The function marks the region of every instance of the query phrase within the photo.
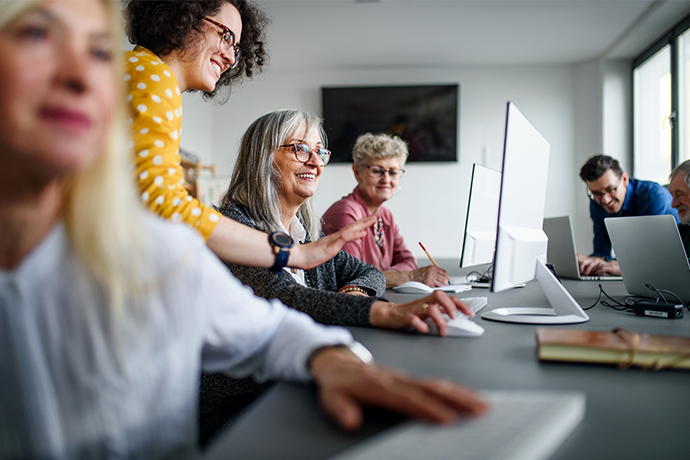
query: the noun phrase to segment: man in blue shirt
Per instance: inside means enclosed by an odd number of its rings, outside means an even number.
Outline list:
[[[605,218],[612,217],[672,214],[678,223],[678,212],[671,205],[673,200],[669,190],[655,182],[632,179],[621,168],[617,160],[605,155],[597,155],[590,158],[581,169],[580,176],[587,185],[587,191],[590,198],[590,213],[593,223],[594,238],[593,242],[594,252],[589,256],[578,254],[579,269],[583,275],[606,274],[621,275],[617,261],[611,258],[611,243],[604,222]]]
[[[676,167],[670,175],[670,179],[669,190],[673,197],[672,206],[677,210],[680,223],[678,226],[681,237],[686,251],[686,255],[690,256],[690,160],[687,160]]]

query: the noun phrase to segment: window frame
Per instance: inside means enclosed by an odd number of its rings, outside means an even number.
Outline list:
[[[631,73],[631,81],[634,81],[634,74],[636,69],[652,57],[663,48],[668,45],[670,48],[671,61],[670,65],[671,71],[671,145],[671,168],[674,169],[679,163],[680,154],[679,150],[680,146],[680,132],[678,127],[682,126],[679,114],[680,105],[679,96],[679,71],[678,38],[690,29],[690,15],[688,15],[633,59]],[[635,126],[633,126],[633,161],[635,156],[634,132]],[[634,104],[635,100],[634,85],[632,85],[633,89],[632,99]]]

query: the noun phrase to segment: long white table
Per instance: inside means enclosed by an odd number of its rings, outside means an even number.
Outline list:
[[[587,395],[587,408],[584,422],[555,454],[554,459],[665,459],[690,458],[690,372],[677,370],[645,371],[633,368],[624,371],[608,365],[561,363],[542,363],[536,358],[535,326],[494,322],[476,319],[487,331],[479,338],[444,338],[370,328],[350,328],[356,338],[371,350],[380,365],[398,367],[416,376],[437,376],[451,379],[477,389],[508,390],[514,389],[580,391]],[[343,433],[319,411],[314,386],[280,383],[249,407],[239,420],[208,449],[204,459],[325,459],[399,422],[402,418],[380,411],[371,411],[362,430],[354,434]],[[643,317],[598,306],[588,311],[591,321],[581,324],[548,327],[571,328],[608,331],[619,325],[636,332],[690,337],[690,318],[671,320]],[[481,288],[455,295],[462,297],[483,295],[489,298],[487,309],[518,306],[548,307],[540,285],[532,281],[526,287],[495,294]],[[599,291],[598,282],[562,281],[581,306],[588,307],[596,301]],[[623,282],[601,282],[608,295],[622,301],[627,295]],[[407,301],[419,296],[388,291],[386,297],[392,301]],[[438,261],[454,275],[468,271],[454,267],[455,261]]]

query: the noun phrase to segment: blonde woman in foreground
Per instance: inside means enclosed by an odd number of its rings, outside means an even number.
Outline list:
[[[119,2],[103,0],[63,0],[27,1],[0,0],[0,174],[0,371],[0,458],[130,458],[191,457],[195,456],[197,391],[200,370],[224,370],[232,375],[316,381],[323,409],[345,429],[356,429],[362,421],[361,405],[381,406],[435,422],[450,421],[460,412],[479,414],[486,407],[471,391],[446,382],[419,382],[365,363],[347,348],[354,342],[345,329],[323,327],[281,304],[257,298],[232,277],[192,229],[163,222],[139,208],[127,171],[128,154],[122,141],[119,80],[114,53],[120,40]]]

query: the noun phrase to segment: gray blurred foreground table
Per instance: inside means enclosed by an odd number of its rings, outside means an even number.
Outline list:
[[[443,338],[369,328],[350,328],[355,337],[372,351],[378,364],[400,368],[413,375],[444,377],[477,389],[508,390],[512,389],[580,391],[587,395],[587,410],[584,422],[555,454],[554,459],[665,459],[690,458],[689,426],[690,412],[690,372],[673,370],[655,372],[632,369],[624,371],[605,365],[554,363],[540,363],[536,357],[535,326],[501,323],[476,319],[487,330],[480,338]],[[325,459],[399,422],[400,417],[373,410],[361,431],[353,434],[343,433],[323,415],[318,406],[313,386],[279,383],[249,408],[206,452],[205,459]],[[690,318],[671,320],[635,316],[631,313],[618,312],[599,305],[588,311],[591,320],[583,324],[548,327],[571,328],[607,331],[618,326],[640,333],[690,336]],[[490,299],[486,309],[517,306],[548,307],[540,285],[533,281],[525,287],[495,294],[481,288],[455,295],[459,297],[486,296]],[[597,300],[599,282],[564,281],[564,285],[582,307],[588,307]],[[608,294],[621,302],[627,295],[623,282],[600,282]],[[397,302],[411,300],[418,296],[387,291],[387,299]],[[466,269],[455,268],[456,261],[437,261],[453,275],[467,273]]]

